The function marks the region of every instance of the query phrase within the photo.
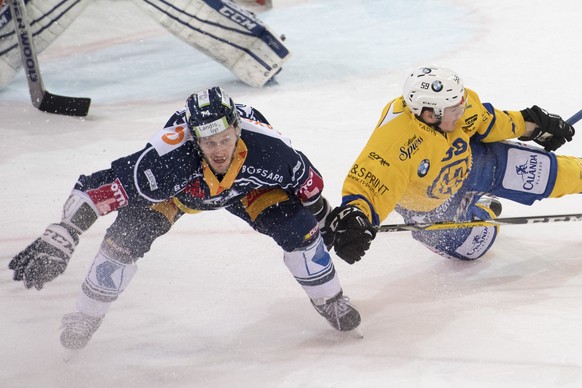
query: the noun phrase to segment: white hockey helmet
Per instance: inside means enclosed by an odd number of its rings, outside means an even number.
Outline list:
[[[465,90],[462,79],[453,71],[449,69],[434,65],[417,68],[411,72],[404,84],[403,93],[404,100],[412,113],[418,116],[422,113],[422,108],[432,108],[435,114],[438,119],[442,118],[445,108],[457,105],[464,101],[465,94]]]

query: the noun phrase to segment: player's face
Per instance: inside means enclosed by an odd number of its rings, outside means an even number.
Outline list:
[[[463,100],[457,105],[450,107],[445,108],[442,117],[440,121],[439,128],[444,132],[450,132],[454,131],[457,122],[462,116],[465,110],[466,106],[466,100],[464,97]]]
[[[235,126],[230,126],[225,130],[217,134],[207,137],[199,139],[198,142],[200,149],[205,159],[215,174],[225,174],[227,171],[233,159],[234,153],[238,139],[239,131]]]

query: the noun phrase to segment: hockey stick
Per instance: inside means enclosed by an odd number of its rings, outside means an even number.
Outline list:
[[[573,125],[582,119],[582,109],[580,110],[568,119],[566,121],[568,124]]]
[[[86,116],[91,102],[90,98],[81,98],[56,95],[51,93],[46,90],[42,81],[41,74],[26,14],[26,10],[22,0],[8,0],[18,40],[23,66],[25,70],[31,98],[33,105],[40,110],[45,112],[73,116]]]
[[[449,221],[437,222],[430,224],[400,224],[382,225],[378,227],[377,232],[383,232],[418,231],[431,230],[437,230],[463,228],[467,228],[479,226],[521,225],[526,224],[565,222],[582,221],[582,213],[578,214],[557,215],[502,218],[487,220],[479,220],[460,222]]]
[[[466,228],[478,226],[488,226],[511,225],[521,224],[544,223],[582,221],[582,214],[570,214],[568,215],[534,216],[524,217],[502,218],[487,220],[478,220],[461,222],[449,221],[436,222],[431,224],[396,224],[382,225],[378,227],[377,231],[380,232],[419,231],[426,230],[440,230],[447,229]],[[573,125],[582,119],[582,109],[566,120],[568,124]]]

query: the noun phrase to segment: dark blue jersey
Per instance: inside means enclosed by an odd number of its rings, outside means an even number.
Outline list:
[[[185,211],[207,210],[226,207],[257,192],[272,189],[280,189],[308,204],[315,202],[319,197],[323,188],[323,181],[319,173],[304,154],[294,149],[289,140],[273,130],[261,114],[249,106],[237,105],[241,120],[241,132],[229,170],[222,177],[215,176],[198,150],[196,141],[184,123],[184,110],[176,112],[168,121],[163,129],[152,136],[145,148],[135,153],[112,162],[110,169],[81,177],[75,188],[88,194],[102,215],[124,206],[145,206],[164,201],[171,200]]]

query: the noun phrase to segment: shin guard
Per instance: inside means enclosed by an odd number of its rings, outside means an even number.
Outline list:
[[[305,247],[299,248],[291,252],[284,251],[284,262],[297,281],[303,288],[311,300],[330,298],[336,295],[342,290],[331,258],[323,242],[322,238],[319,235],[315,242]]]
[[[95,258],[82,286],[82,292],[77,302],[77,307],[79,311],[92,316],[101,316],[107,313],[111,303],[120,295],[130,282],[137,270],[137,266],[134,261],[128,263],[123,261],[117,260],[106,253],[102,246]]]

